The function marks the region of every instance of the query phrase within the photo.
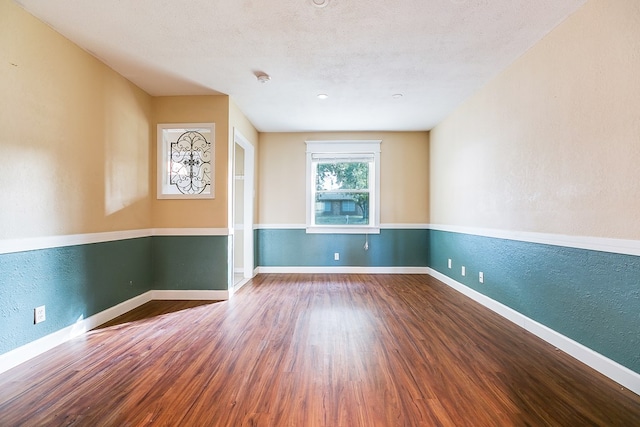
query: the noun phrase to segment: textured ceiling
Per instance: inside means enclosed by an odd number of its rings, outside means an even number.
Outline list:
[[[585,0],[408,0],[385,1],[331,0],[325,8],[314,7],[311,0],[19,0],[23,7],[152,95],[228,94],[260,131],[429,130],[468,97],[500,72],[583,4]],[[255,75],[260,72],[270,74],[271,82],[259,84]],[[329,94],[328,100],[317,99],[319,93]]]

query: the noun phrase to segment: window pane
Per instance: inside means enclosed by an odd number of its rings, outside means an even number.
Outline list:
[[[350,201],[342,201],[342,212],[345,213],[355,213],[356,211],[356,206],[354,201],[352,200],[348,200]]]
[[[355,192],[351,193],[335,192],[324,192],[316,194],[315,205],[315,225],[369,225],[369,192]]]
[[[333,140],[331,141],[307,141],[306,185],[307,189],[306,228],[307,233],[341,233],[350,234],[379,232],[379,202],[380,140]]]
[[[317,163],[316,164],[316,191],[336,190],[340,189],[349,190],[367,190],[370,188],[369,181],[369,169],[370,163],[358,161],[358,162]]]

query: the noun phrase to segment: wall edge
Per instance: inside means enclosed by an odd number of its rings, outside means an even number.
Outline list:
[[[80,319],[74,324],[59,330],[5,353],[0,355],[0,374],[45,352],[59,345],[83,334],[90,330],[142,305],[152,300],[152,291],[148,291],[93,315],[85,319]]]
[[[486,237],[557,246],[580,249],[584,249],[619,254],[640,256],[640,240],[633,240],[586,236],[577,236],[547,233],[527,232],[469,227],[451,225],[433,224],[429,224],[427,229],[431,230],[464,234]]]
[[[214,291],[188,290],[174,291],[152,290],[123,302],[87,318],[80,320],[74,324],[59,330],[8,352],[0,355],[0,374],[9,370],[55,347],[81,335],[92,329],[153,300],[229,300],[229,291]]]
[[[450,287],[484,306],[531,333],[535,335],[595,370],[637,394],[640,395],[640,374],[635,372],[628,368],[553,330],[502,304],[464,285],[433,269],[428,268],[428,274]]]
[[[306,274],[428,274],[428,267],[348,267],[350,266],[336,267],[308,266],[264,266],[255,268],[258,274],[293,274],[297,273]]]
[[[57,248],[63,247],[116,241],[148,237],[161,236],[228,236],[231,231],[227,228],[150,228],[148,229],[143,229],[90,233],[67,235],[48,236],[32,238],[0,239],[0,255],[37,250]]]

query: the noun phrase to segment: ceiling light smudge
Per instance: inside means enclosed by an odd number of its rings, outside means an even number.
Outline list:
[[[259,82],[264,84],[265,83],[269,82],[271,79],[271,78],[268,74],[264,73],[256,73],[256,77]]]
[[[318,8],[322,8],[326,7],[329,3],[330,0],[310,0],[312,5]]]

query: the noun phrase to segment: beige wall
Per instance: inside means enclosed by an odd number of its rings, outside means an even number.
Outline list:
[[[227,96],[151,97],[105,65],[8,0],[0,0],[0,92],[3,96],[0,118],[0,157],[13,160],[0,167],[0,185],[3,203],[0,213],[0,238],[17,238],[150,228],[227,228],[227,184],[229,139],[235,126],[252,142],[258,142],[258,132]],[[214,122],[216,126],[216,196],[214,200],[156,200],[156,123]]]
[[[246,117],[238,107],[233,100],[229,99],[229,120],[230,124],[229,129],[229,137],[232,142],[234,129],[237,129],[256,149],[259,137],[258,132],[250,121]]]
[[[277,224],[304,225],[306,220],[306,187],[306,140],[378,139],[382,139],[381,152],[381,224],[424,224],[428,222],[429,178],[428,174],[429,138],[426,132],[350,132],[346,133],[260,133],[259,180],[259,224]]]
[[[152,203],[152,223],[154,228],[227,228],[228,167],[229,129],[229,98],[225,95],[218,96],[183,96],[157,97],[153,98],[153,117],[154,123],[152,147],[153,158],[152,177],[154,199]],[[165,123],[211,123],[215,123],[215,199],[194,199],[188,200],[156,199],[156,172],[157,138],[155,125]]]
[[[131,83],[8,0],[0,0],[0,129],[0,157],[3,161],[0,171],[2,206],[0,210],[0,238],[16,238],[148,228],[150,207],[149,170],[149,154],[151,98]]]
[[[229,134],[230,141],[233,141],[233,137],[234,129],[236,129],[253,145],[254,151],[254,159],[255,163],[254,172],[254,187],[256,190],[254,200],[254,223],[257,223],[258,219],[258,205],[259,195],[257,191],[258,185],[258,169],[259,143],[259,133],[238,107],[233,100],[230,99],[229,106],[229,115],[230,119]]]
[[[434,129],[431,134],[431,222],[437,224],[640,240],[640,20],[640,3],[636,0],[591,0],[583,7]]]

